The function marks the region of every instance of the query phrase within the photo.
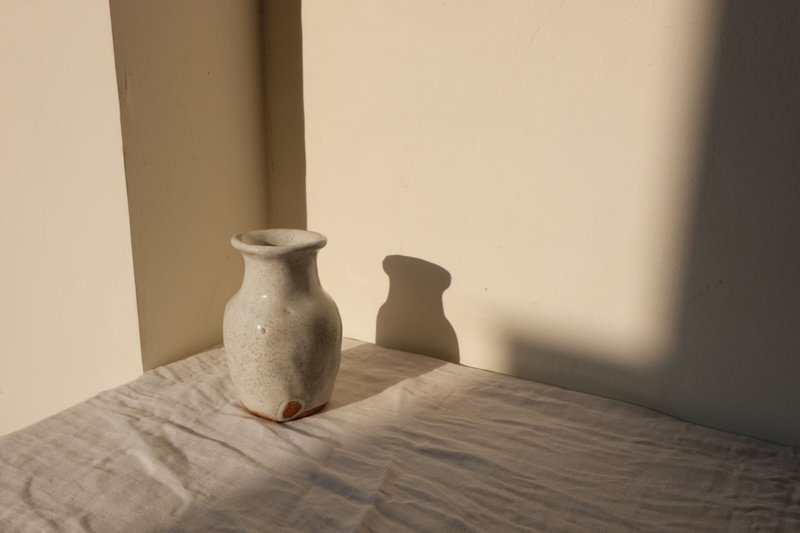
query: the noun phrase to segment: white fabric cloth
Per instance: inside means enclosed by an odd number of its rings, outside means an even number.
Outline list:
[[[20,431],[0,438],[0,531],[326,531],[732,531],[767,530],[800,531],[800,460],[797,450],[705,428],[624,403],[363,344],[345,352],[334,398],[326,410],[313,417],[281,425],[254,418],[237,404],[221,347],[163,367]]]

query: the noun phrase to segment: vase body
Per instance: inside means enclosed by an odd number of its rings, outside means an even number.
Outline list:
[[[338,310],[332,298],[323,290],[318,277],[316,262],[317,251],[326,245],[326,237],[315,232],[287,229],[271,229],[247,232],[232,237],[231,244],[242,253],[245,269],[241,287],[226,305],[223,324],[223,338],[232,380],[239,399],[249,411],[264,418],[281,422],[309,415],[322,409],[331,397],[341,358],[342,327]]]

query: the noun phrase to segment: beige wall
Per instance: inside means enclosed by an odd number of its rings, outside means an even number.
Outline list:
[[[0,327],[0,434],[12,431],[84,399],[97,392],[134,378],[141,370],[133,272],[109,10],[105,2],[24,2],[13,0],[0,3],[0,64],[3,70],[0,88],[0,239],[3,249],[0,265]]]
[[[467,364],[629,400],[702,423],[783,442],[800,443],[798,334],[790,323],[796,319],[800,290],[787,265],[797,264],[797,252],[774,252],[791,246],[788,199],[797,197],[792,176],[800,167],[783,137],[797,138],[785,76],[790,60],[775,59],[774,72],[761,67],[763,57],[785,57],[791,27],[776,32],[792,3],[772,3],[764,16],[750,16],[741,5],[693,0],[633,2],[536,1],[304,1],[303,6],[305,114],[309,227],[329,235],[329,245],[320,255],[322,281],[341,306],[346,335],[435,354]],[[780,164],[770,167],[768,147],[753,153],[752,126],[760,137],[777,125]],[[754,112],[735,122],[747,109],[766,109],[773,123]],[[748,204],[751,191],[763,201]],[[755,85],[746,69],[758,72]]]
[[[268,204],[269,226],[279,228],[306,228],[305,147],[303,96],[301,1],[264,0],[262,4],[264,67],[264,100],[266,124],[266,133],[264,144],[267,161]]]
[[[125,156],[143,360],[145,369],[173,361],[221,341],[222,312],[227,299],[236,291],[241,280],[241,259],[227,241],[236,232],[266,226],[267,200],[265,176],[262,44],[258,1],[226,2],[177,0],[111,1]]]

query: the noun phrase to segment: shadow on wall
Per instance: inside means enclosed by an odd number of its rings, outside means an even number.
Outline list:
[[[646,405],[704,425],[745,433],[787,444],[800,444],[800,333],[800,96],[800,2],[722,3],[723,16],[708,99],[704,141],[696,168],[694,205],[689,226],[686,272],[671,349],[656,366],[631,370],[596,361],[601,354],[568,353],[556,345],[527,338],[520,332],[510,333],[509,357],[512,373]]]
[[[209,0],[110,0],[110,10],[124,155],[125,173],[143,369],[148,370],[188,356],[221,341],[224,305],[241,283],[242,261],[229,244],[230,235],[269,224],[264,200],[268,196],[264,150],[263,57],[259,2],[247,1],[225,4]]]
[[[307,229],[305,128],[303,89],[302,24],[302,1],[264,0],[262,13],[264,66],[264,91],[266,130],[265,153],[267,168],[268,197],[267,203],[270,227]]]
[[[421,259],[399,255],[390,255],[383,260],[383,268],[389,277],[390,285],[387,299],[378,312],[376,328],[376,343],[385,347],[428,355],[449,362],[459,363],[459,347],[455,330],[444,314],[443,293],[451,284],[451,274],[440,266]]]

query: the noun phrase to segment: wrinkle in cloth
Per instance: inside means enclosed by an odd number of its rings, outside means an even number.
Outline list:
[[[694,425],[636,406],[365,344],[345,350],[333,399],[321,414],[285,424],[275,424],[247,414],[241,407],[231,386],[223,348],[219,347],[156,370],[22,430],[0,438],[0,531],[95,531],[99,532],[198,531],[735,531],[800,531],[800,460],[797,450]]]

